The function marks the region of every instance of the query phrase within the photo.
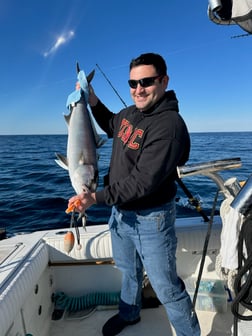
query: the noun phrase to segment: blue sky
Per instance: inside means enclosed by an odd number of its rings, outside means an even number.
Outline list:
[[[240,38],[231,38],[245,33],[239,26],[222,26],[211,23],[207,16],[207,0],[190,1],[186,0],[176,1],[160,0],[128,1],[109,0],[105,1],[89,0],[0,0],[0,35],[1,47],[0,80],[1,117],[0,134],[63,134],[68,132],[63,116],[67,111],[65,105],[67,97],[74,89],[76,80],[75,63],[79,62],[82,69],[88,74],[94,67],[96,71],[93,85],[97,94],[110,109],[117,113],[124,106],[96,66],[98,64],[128,106],[132,103],[127,82],[128,78],[128,66],[131,59],[144,52],[156,52],[161,54],[167,62],[170,79],[169,88],[175,90],[180,103],[180,111],[186,122],[190,132],[233,131],[251,131],[252,121],[251,107],[252,103],[252,36]]]

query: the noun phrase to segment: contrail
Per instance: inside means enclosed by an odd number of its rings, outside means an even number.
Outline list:
[[[66,33],[59,36],[54,44],[48,51],[44,52],[43,56],[46,57],[47,57],[52,54],[56,52],[59,48],[59,47],[68,42],[72,39],[75,33],[73,32],[75,31],[70,31]]]

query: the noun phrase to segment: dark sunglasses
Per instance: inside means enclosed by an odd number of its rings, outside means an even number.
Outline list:
[[[156,79],[164,77],[161,75],[156,75],[158,76],[150,77],[143,78],[139,80],[128,80],[129,86],[134,89],[136,89],[138,84],[139,83],[141,87],[145,88],[153,85]]]

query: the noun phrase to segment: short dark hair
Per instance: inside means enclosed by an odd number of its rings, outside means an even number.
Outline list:
[[[160,54],[150,53],[144,53],[146,54],[142,54],[136,58],[131,60],[130,66],[130,70],[135,67],[139,66],[140,65],[152,65],[154,66],[156,70],[158,75],[167,75],[167,68],[166,63],[162,56],[158,55]]]

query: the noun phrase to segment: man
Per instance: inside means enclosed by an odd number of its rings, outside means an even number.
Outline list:
[[[93,193],[86,190],[81,194],[73,197],[69,200],[69,205],[76,204],[76,210],[82,212],[95,203],[100,204],[104,203],[113,207],[109,223],[111,235],[114,261],[123,274],[119,309],[119,313],[107,321],[103,328],[103,336],[110,336],[117,335],[127,326],[140,322],[142,277],[144,268],[157,297],[166,309],[168,317],[178,336],[197,336],[201,334],[196,314],[193,310],[191,301],[183,282],[177,275],[175,257],[177,242],[175,234],[175,221],[176,167],[184,164],[188,160],[190,148],[190,140],[186,125],[179,114],[178,103],[174,91],[166,91],[169,79],[165,61],[159,54],[147,53],[140,56],[130,62],[130,76],[129,83],[131,96],[135,104],[115,114],[108,110],[98,98],[91,87],[89,101],[94,117],[100,126],[113,140],[113,148],[109,173],[107,183],[104,188]]]

